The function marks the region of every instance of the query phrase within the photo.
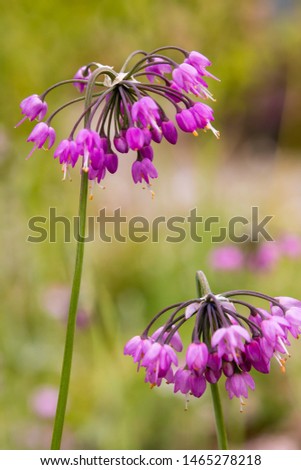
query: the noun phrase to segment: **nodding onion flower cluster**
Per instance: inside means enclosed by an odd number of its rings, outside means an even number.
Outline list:
[[[194,99],[213,99],[205,79],[209,77],[216,79],[206,68],[212,63],[203,55],[195,51],[190,52],[176,47],[162,47],[149,53],[137,50],[128,57],[119,73],[115,72],[112,67],[93,62],[80,68],[72,79],[65,80],[50,87],[40,95],[34,94],[24,99],[20,105],[24,117],[16,126],[28,119],[41,121],[47,113],[48,107],[45,99],[49,92],[62,85],[73,84],[84,96],[65,103],[53,112],[45,122],[39,122],[34,128],[26,141],[34,143],[28,159],[36,149],[42,148],[46,143],[49,149],[54,145],[56,134],[51,124],[54,117],[67,107],[84,100],[85,107],[67,138],[60,142],[54,153],[54,157],[59,159],[65,179],[69,171],[69,167],[75,167],[80,157],[82,171],[88,172],[89,180],[99,182],[104,179],[106,172],[115,173],[118,167],[118,153],[125,154],[131,150],[137,152],[137,157],[132,166],[132,177],[135,183],[146,181],[148,185],[151,178],[157,178],[158,174],[153,162],[153,143],[160,143],[163,137],[171,144],[176,144],[178,135],[177,129],[173,121],[169,119],[162,106],[166,101],[172,104],[175,110],[175,119],[179,128],[183,131],[197,135],[198,128],[204,130],[211,129],[217,138],[220,134],[213,127],[211,123],[214,119],[212,110],[208,105]],[[173,51],[177,52],[182,60],[178,63],[164,54]],[[136,63],[127,68],[136,59]]]
[[[136,336],[129,340],[124,349],[124,354],[132,356],[135,363],[145,369],[145,381],[150,383],[151,387],[160,386],[163,380],[174,386],[174,393],[180,392],[185,395],[191,394],[196,397],[201,397],[206,389],[207,382],[211,384],[217,383],[222,376],[226,376],[225,387],[231,400],[234,396],[240,399],[240,409],[243,410],[244,398],[248,398],[248,388],[254,391],[255,383],[249,372],[253,369],[265,374],[269,373],[271,360],[275,358],[284,373],[286,360],[289,355],[287,348],[290,344],[288,335],[297,338],[301,330],[301,301],[288,297],[273,297],[253,291],[237,290],[215,295],[210,292],[202,297],[171,305],[157,314],[140,336]],[[183,346],[179,331],[184,324],[194,319],[194,324],[191,342],[186,350],[185,361],[180,365],[178,355],[182,350]],[[154,332],[150,333],[152,327],[166,312],[171,312],[166,322]],[[266,309],[255,307],[250,301],[255,298],[267,301]],[[237,307],[246,309],[248,316],[240,314]]]

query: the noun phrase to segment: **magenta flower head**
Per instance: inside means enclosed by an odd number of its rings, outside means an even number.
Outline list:
[[[169,121],[163,121],[161,125],[162,133],[166,140],[170,143],[174,145],[177,143],[178,138],[178,134],[176,128],[174,124],[171,120],[167,120]]]
[[[240,399],[241,406],[240,410],[242,413],[244,404],[243,398],[248,398],[248,388],[255,390],[255,384],[254,380],[251,375],[246,372],[238,372],[227,378],[225,383],[225,387],[228,392],[230,400],[235,396]]]
[[[238,350],[244,351],[244,341],[248,342],[252,341],[249,332],[243,327],[239,325],[231,325],[224,328],[220,328],[214,332],[212,338],[211,343],[213,348],[217,348],[217,353],[219,357],[223,357],[225,355],[231,356],[236,363],[238,360],[237,354]]]
[[[120,134],[115,136],[114,139],[114,145],[116,149],[119,153],[128,153],[129,149],[129,148],[125,135],[122,134],[124,133],[120,133]]]
[[[132,176],[135,183],[145,181],[148,185],[150,182],[150,178],[154,179],[158,177],[158,173],[156,169],[149,158],[144,158],[141,160],[137,160],[133,163],[132,170]]]
[[[178,359],[176,354],[174,350],[167,344],[161,344],[158,342],[154,342],[150,347],[141,361],[141,365],[146,368],[146,375],[147,379],[146,381],[150,382],[153,386],[161,384],[161,379],[165,377],[169,383],[173,378],[172,363],[176,366],[178,365]]]
[[[192,133],[196,135],[197,135],[196,131],[198,127],[196,120],[193,113],[190,109],[185,109],[181,111],[176,115],[176,120],[178,125],[181,130],[188,133]]]
[[[155,82],[156,77],[158,82],[160,82],[159,78],[160,78],[165,74],[170,74],[172,71],[172,66],[161,59],[156,57],[149,61],[150,66],[149,64],[145,69],[147,78],[151,83]]]
[[[166,307],[154,317],[141,335],[129,341],[124,352],[133,356],[135,362],[140,361],[141,367],[145,369],[145,381],[154,386],[160,386],[164,382],[173,385],[174,393],[180,392],[185,395],[200,397],[205,393],[207,383],[216,384],[224,375],[226,379],[225,386],[230,398],[237,397],[240,401],[241,411],[249,389],[254,390],[255,384],[252,374],[253,369],[264,374],[269,373],[272,359],[279,363],[282,373],[285,369],[285,364],[289,355],[288,348],[290,343],[288,337],[290,333],[294,338],[301,329],[301,301],[287,297],[272,297],[262,293],[245,290],[236,290],[215,294],[211,292],[207,281],[202,272],[197,272],[197,279],[202,288],[202,296]],[[192,323],[191,343],[184,349],[180,335],[180,328],[188,322]],[[149,330],[167,314],[167,318],[152,334]],[[266,302],[266,309],[260,308],[254,305],[254,299]],[[148,345],[146,350],[144,344]]]
[[[207,382],[204,376],[200,374],[200,375],[193,371],[186,369],[179,368],[175,373],[173,382],[174,384],[174,393],[180,392],[185,395],[191,394],[197,398],[200,398],[204,393],[206,389]]]
[[[61,164],[71,164],[72,167],[74,167],[79,157],[79,152],[77,144],[72,140],[68,139],[64,139],[66,140],[61,141],[59,145],[54,153],[54,158],[58,157]]]
[[[187,59],[185,59],[185,62],[193,66],[197,70],[201,73],[205,72],[205,68],[211,65],[211,63],[209,59],[203,55],[196,51],[191,51]]]
[[[179,333],[175,329],[175,331],[170,341],[170,344],[175,351],[180,352],[181,352],[183,348],[183,344]],[[169,333],[167,331],[163,331],[164,327],[160,327],[152,334],[151,339],[155,341],[158,339],[162,332],[163,332],[162,338],[165,340],[167,337]]]
[[[187,369],[179,368],[176,372],[174,376],[174,393],[176,393],[179,391],[184,394],[188,394],[191,390],[191,377],[192,373],[191,371]]]
[[[89,67],[90,66],[82,66],[84,67],[80,67],[78,71],[75,74],[73,78],[76,80],[73,84],[81,93],[84,91],[87,86],[88,80],[89,79],[91,75],[91,71]]]
[[[186,363],[188,368],[195,371],[202,374],[205,370],[207,363],[209,354],[208,353],[208,349],[206,343],[193,343],[189,345],[186,354]]]
[[[47,119],[31,132],[28,140],[35,143],[34,150],[41,148],[47,138],[51,148],[55,136],[52,122],[57,115],[80,101],[78,97],[63,103],[47,117],[48,108],[45,99],[50,92],[62,85],[73,84],[83,95],[83,109],[75,119],[69,135],[64,137],[55,151],[54,156],[61,165],[65,177],[73,167],[79,166],[81,171],[86,172],[90,180],[98,183],[108,175],[118,172],[118,153],[128,154],[134,183],[145,183],[149,188],[151,180],[157,178],[158,172],[153,161],[155,157],[153,144],[166,141],[174,146],[178,142],[178,130],[198,136],[197,131],[210,129],[217,138],[218,133],[211,124],[214,119],[212,109],[202,101],[213,98],[204,79],[211,76],[206,69],[211,62],[196,51],[191,52],[175,47],[161,47],[150,52],[136,51],[129,56],[119,72],[115,72],[114,67],[92,62],[79,68],[73,77],[52,85],[40,95],[34,94],[23,100],[20,106],[25,119]]]
[[[38,124],[37,124],[29,136],[27,140],[27,142],[33,142],[34,146],[32,150],[29,154],[27,158],[29,158],[37,148],[42,148],[48,139],[48,149],[50,149],[53,145],[54,144],[56,135],[54,129],[43,122],[42,122]]]
[[[126,133],[126,141],[128,145],[129,148],[135,151],[137,151],[141,149],[145,144],[145,136],[142,130],[142,129],[134,127],[129,127]]]
[[[147,96],[136,101],[133,105],[131,111],[132,118],[135,123],[140,123],[143,128],[145,128],[148,126],[153,127],[158,127],[157,121],[160,125],[160,114],[158,105],[151,97]]]
[[[192,66],[186,63],[178,65],[180,67],[175,68],[172,74],[173,80],[177,87],[182,90],[189,93],[190,92],[196,95],[200,94],[199,93],[199,79],[197,70]]]
[[[138,363],[138,368],[139,366],[141,361],[151,346],[153,342],[149,339],[140,337],[141,336],[136,336],[134,337],[128,341],[124,348],[124,354],[132,356],[135,363]]]
[[[28,118],[31,122],[35,119],[39,120],[39,121],[43,119],[47,112],[48,108],[47,103],[40,98],[36,93],[24,99],[20,104],[21,112],[26,116],[14,127],[18,127],[22,123]]]
[[[201,76],[205,76],[210,77],[216,80],[219,80],[216,77],[206,70],[207,67],[211,65],[211,63],[208,58],[196,51],[192,51],[184,62],[194,67],[198,72]]]

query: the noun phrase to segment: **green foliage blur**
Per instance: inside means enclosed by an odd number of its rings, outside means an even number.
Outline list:
[[[301,234],[300,87],[301,57],[300,2],[284,0],[247,1],[227,0],[201,1],[92,0],[72,2],[13,0],[1,3],[0,29],[2,38],[0,52],[0,202],[1,218],[0,291],[1,305],[0,330],[0,449],[48,449],[53,419],[41,416],[33,405],[33,396],[44,387],[58,387],[63,349],[69,291],[74,263],[75,243],[64,243],[62,227],[58,227],[57,243],[28,243],[28,219],[36,215],[47,216],[50,207],[55,207],[58,214],[71,217],[77,214],[79,177],[74,170],[71,182],[61,182],[59,163],[53,160],[53,152],[37,151],[28,161],[24,161],[32,146],[25,141],[33,125],[27,122],[17,129],[12,128],[20,119],[19,102],[28,95],[41,92],[55,82],[72,77],[79,67],[93,60],[119,68],[129,53],[136,49],[150,50],[163,45],[177,45],[189,50],[198,50],[210,58],[213,64],[210,71],[222,80],[209,83],[217,101],[212,104],[222,138],[217,142],[211,132],[195,137],[182,134],[176,148],[163,143],[154,150],[160,178],[154,183],[155,198],[131,182],[129,156],[124,159],[120,173],[105,180],[106,190],[94,188],[94,200],[89,203],[89,215],[96,216],[103,207],[111,214],[118,207],[129,217],[141,215],[152,221],[156,216],[186,216],[193,207],[204,217],[218,216],[223,227],[234,214],[249,217],[252,206],[258,206],[262,215],[274,215],[269,228],[274,239],[286,233]],[[140,333],[155,313],[169,304],[195,296],[194,274],[199,269],[206,271],[214,292],[237,288],[247,288],[275,295],[301,296],[300,281],[301,267],[299,259],[284,259],[271,271],[257,273],[244,269],[238,273],[214,272],[208,261],[212,232],[203,233],[204,243],[193,242],[188,236],[182,243],[166,243],[163,230],[159,242],[125,243],[96,241],[87,244],[80,304],[80,322],[77,331],[69,401],[63,447],[67,449],[203,449],[216,448],[213,414],[209,389],[200,400],[191,400],[186,412],[184,397],[172,394],[172,388],[150,389],[129,358],[122,355],[123,346],[130,337]],[[295,341],[285,375],[281,374],[276,361],[269,376],[256,376],[256,391],[250,395],[245,413],[241,415],[236,400],[229,401],[225,390],[221,390],[231,448],[301,448],[301,345]],[[49,97],[49,105],[54,107],[78,92],[72,86],[55,90]],[[59,139],[66,136],[74,119],[71,111],[54,122]],[[189,341],[188,329],[184,336]]]

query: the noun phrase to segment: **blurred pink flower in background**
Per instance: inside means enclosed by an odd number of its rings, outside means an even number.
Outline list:
[[[56,284],[48,287],[44,292],[41,299],[41,304],[48,314],[53,317],[66,323],[68,317],[68,313],[70,293],[70,288],[63,285]],[[83,308],[79,308],[76,320],[77,327],[80,329],[88,326],[90,322],[90,316],[88,312]]]
[[[38,416],[45,419],[49,418],[53,418],[55,415],[58,396],[58,389],[50,386],[42,386],[35,390],[30,399],[30,406],[34,413]]]
[[[280,249],[282,253],[283,254],[287,256],[292,258],[299,257],[301,256],[301,241],[299,237],[293,234],[286,234],[280,239],[279,244]]]
[[[252,270],[257,271],[265,271],[273,269],[278,261],[280,257],[281,253],[278,246],[275,242],[265,242],[257,246],[257,250],[247,255],[246,263],[248,267]]]
[[[211,267],[215,270],[228,271],[234,271],[242,269],[244,264],[244,256],[240,248],[234,246],[228,245],[224,245],[226,246],[221,246],[214,249],[210,252],[209,259],[209,263]]]
[[[43,293],[41,300],[41,304],[48,314],[53,317],[60,320],[66,320],[67,316],[69,304],[70,292],[70,288],[63,285],[56,284],[54,285],[50,285]]]
[[[269,271],[275,268],[280,260],[285,257],[296,259],[301,258],[301,239],[298,235],[292,234],[284,234],[276,241],[266,241],[259,243],[246,243],[239,246],[229,244],[212,249],[209,255],[208,262],[211,268],[217,271],[238,271],[243,269],[247,269],[258,272],[264,272]]]

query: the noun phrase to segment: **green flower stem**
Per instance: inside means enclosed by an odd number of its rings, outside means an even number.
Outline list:
[[[86,214],[88,187],[88,174],[82,171],[81,179],[81,183],[79,203],[79,227],[76,257],[71,296],[70,301],[64,353],[59,393],[53,432],[51,447],[52,451],[60,449],[67,403],[72,361],[73,351],[74,336],[76,324],[76,318],[81,281],[83,262],[86,219]]]
[[[210,384],[213,403],[215,416],[215,421],[217,437],[218,445],[219,450],[227,450],[228,446],[226,430],[223,415],[220,397],[219,392],[218,383]]]
[[[69,309],[64,353],[61,376],[59,393],[52,437],[51,450],[60,450],[66,410],[72,362],[74,338],[76,323],[76,318],[80,288],[82,273],[84,252],[87,204],[88,188],[88,173],[82,170],[81,177],[81,183],[79,201],[79,220],[76,257]],[[85,100],[84,127],[89,129],[89,120],[91,112],[91,105],[93,97],[93,90],[98,76],[103,73],[107,73],[113,79],[116,75],[110,68],[101,66],[94,71],[88,81]]]
[[[227,437],[220,398],[218,386],[218,382],[214,384],[211,384],[211,392],[213,403],[215,418],[216,431],[217,435],[218,447],[221,450],[227,450],[228,448]],[[196,279],[198,295],[201,297],[211,293],[210,287],[205,275],[201,270],[196,273]]]

